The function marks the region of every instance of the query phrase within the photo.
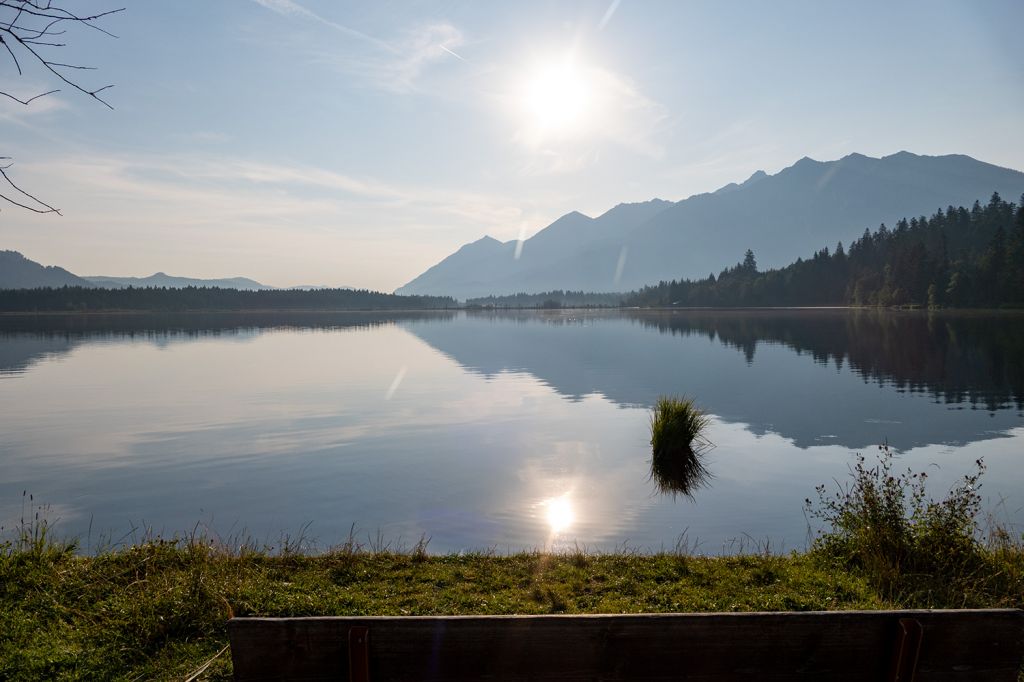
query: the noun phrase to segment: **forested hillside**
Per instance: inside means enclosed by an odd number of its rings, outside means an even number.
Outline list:
[[[784,268],[759,271],[754,253],[748,250],[742,263],[701,280],[674,280],[643,288],[623,301],[628,306],[745,306],[906,305],[969,307],[1024,306],[1024,207],[1006,202],[995,192],[985,207],[976,201],[971,209],[949,207],[931,216],[899,220],[892,229],[883,224],[874,232],[867,230],[845,250],[841,242],[831,252],[827,247]]]

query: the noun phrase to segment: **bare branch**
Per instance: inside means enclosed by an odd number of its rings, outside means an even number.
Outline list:
[[[0,91],[0,95],[7,97],[23,105],[28,105],[33,101],[42,97],[59,92],[60,92],[60,89],[50,90],[50,91],[38,94],[25,100],[22,100],[6,92]],[[0,157],[1,158],[8,158],[6,157]]]
[[[8,42],[3,39],[2,35],[0,35],[0,44],[2,44],[10,55],[15,65],[19,75],[22,75],[22,70],[19,62],[15,54],[8,44]]]
[[[5,182],[20,195],[26,197],[37,205],[36,207],[21,203],[9,197],[2,191],[0,191],[0,199],[19,207],[33,212],[42,214],[49,213],[55,213],[62,216],[60,210],[46,203],[29,193],[23,190],[14,183],[6,173],[6,169],[10,168],[11,163],[5,166],[0,168],[0,174]]]
[[[57,62],[44,61],[47,66],[57,67],[61,67],[82,70],[96,70],[96,67],[85,66],[79,65],[74,65]]]
[[[56,80],[112,109],[112,105],[99,95],[114,86],[110,84],[95,88],[87,87],[74,76],[62,70],[69,70],[74,72],[95,70],[95,67],[52,59],[50,50],[68,47],[67,43],[54,41],[53,37],[66,35],[68,27],[83,26],[113,38],[118,37],[96,23],[114,14],[125,11],[124,7],[83,15],[66,8],[64,4],[71,4],[71,0],[0,0],[0,42],[19,76],[24,76],[26,68],[33,64],[52,80]],[[0,166],[0,200],[35,213],[55,213],[60,215],[60,211],[17,186],[6,172],[11,166],[7,164]],[[26,98],[1,90],[0,95],[25,106],[43,97],[60,92],[60,88],[54,88]],[[0,160],[9,159],[0,155]]]

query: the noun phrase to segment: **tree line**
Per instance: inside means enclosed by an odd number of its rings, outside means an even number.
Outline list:
[[[549,309],[566,307],[581,308],[616,307],[620,306],[624,297],[623,293],[595,293],[567,290],[553,290],[546,292],[533,294],[521,293],[506,295],[472,298],[466,299],[466,307],[471,309],[476,308],[536,308]]]
[[[0,290],[0,310],[15,312],[50,311],[86,311],[115,310],[169,312],[184,311],[337,310],[412,310],[457,308],[459,303],[451,297],[429,296],[402,296],[366,290],[336,289],[297,290],[241,290],[212,287],[160,288],[151,287],[110,289],[65,286],[57,288],[15,289]]]
[[[845,250],[841,241],[832,252],[826,247],[805,260],[801,258],[784,268],[759,271],[754,253],[748,250],[743,261],[705,279],[663,281],[626,296],[623,303],[628,306],[816,306],[839,305],[958,307],[1024,306],[1024,195],[1019,206],[1005,201],[995,192],[985,207],[976,200],[971,209],[950,206],[928,218],[900,219],[892,229],[883,224],[874,232],[867,230]]]

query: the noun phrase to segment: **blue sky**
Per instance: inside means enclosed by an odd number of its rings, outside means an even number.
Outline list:
[[[13,178],[63,211],[63,218],[0,207],[0,246],[81,274],[146,275],[158,270],[191,276],[249,276],[274,285],[348,285],[393,290],[463,244],[488,234],[503,240],[529,236],[571,209],[595,216],[620,202],[682,198],[746,178],[759,168],[774,173],[806,155],[826,161],[855,151],[877,157],[904,149],[921,154],[964,153],[1001,166],[1024,169],[1024,54],[1019,41],[1024,2],[611,2],[335,2],[308,0],[178,0],[133,3],[103,24],[118,40],[91,31],[70,34],[60,59],[98,67],[79,78],[88,85],[116,84],[107,94],[113,111],[67,89],[27,106],[0,102],[0,156],[14,157]],[[54,87],[40,72],[29,70],[21,77],[4,61],[0,90],[26,97]],[[75,3],[97,9],[120,6],[104,2]]]

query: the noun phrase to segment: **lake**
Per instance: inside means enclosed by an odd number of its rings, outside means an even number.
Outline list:
[[[1013,313],[938,313],[858,310],[772,311],[603,311],[181,315],[0,316],[0,521],[9,532],[29,507],[21,493],[28,491],[61,536],[80,537],[83,551],[158,534],[190,533],[197,527],[231,544],[247,538],[277,546],[284,536],[326,547],[354,536],[363,543],[406,548],[427,537],[430,552],[572,548],[670,550],[681,544],[700,553],[804,549],[811,531],[803,507],[818,483],[846,482],[856,452],[873,458],[884,441],[898,452],[899,466],[929,471],[932,489],[943,492],[982,457],[987,467],[982,490],[987,509],[1019,532],[1024,513],[1024,315]],[[660,395],[690,395],[713,416],[706,464],[712,479],[691,497],[659,495],[650,474],[650,408]]]

